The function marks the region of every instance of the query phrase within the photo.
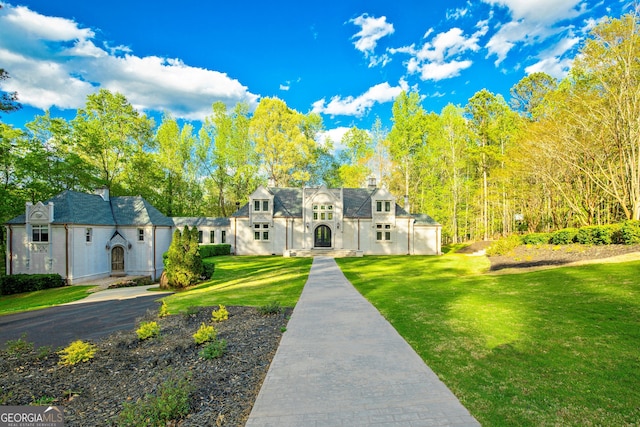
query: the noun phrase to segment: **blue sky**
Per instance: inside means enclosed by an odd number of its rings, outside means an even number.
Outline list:
[[[344,130],[354,125],[368,130],[377,116],[390,129],[393,100],[403,90],[419,90],[426,110],[438,112],[448,103],[464,105],[482,87],[509,98],[509,88],[532,71],[543,71],[562,79],[588,31],[605,16],[618,17],[632,9],[629,0],[489,0],[473,1],[389,0],[301,2],[288,0],[279,2],[257,1],[233,2],[184,0],[180,2],[113,0],[109,2],[26,0],[0,3],[0,67],[8,71],[12,78],[1,83],[4,91],[17,91],[24,108],[20,112],[3,115],[2,120],[20,127],[45,109],[72,119],[76,109],[83,106],[87,95],[101,88],[122,92],[137,109],[158,118],[164,110],[179,118],[197,123],[211,112],[211,103],[221,100],[231,107],[241,100],[255,107],[262,97],[278,97],[300,112],[319,112],[332,139],[338,142]]]

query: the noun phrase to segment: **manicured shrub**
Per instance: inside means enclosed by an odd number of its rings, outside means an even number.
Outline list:
[[[169,314],[168,306],[165,300],[163,299],[161,304],[159,308],[158,315],[160,318],[168,316]]]
[[[212,321],[215,322],[220,322],[226,320],[228,320],[229,314],[225,306],[220,304],[218,310],[214,310],[212,313]]]
[[[550,243],[556,245],[564,245],[574,243],[576,238],[577,229],[573,228],[567,228],[553,232],[550,239]]]
[[[521,239],[523,244],[533,245],[546,244],[550,242],[551,237],[551,233],[529,233],[531,234],[524,235]]]
[[[213,276],[215,269],[215,265],[213,262],[207,261],[203,261],[203,275],[205,279],[209,279]]]
[[[631,245],[634,244],[640,244],[640,221],[636,220],[629,220],[622,223],[619,229],[613,233],[613,237],[614,243]]]
[[[58,274],[16,274],[12,275],[0,276],[0,295],[7,295],[56,288],[65,286],[66,284],[63,278]]]
[[[222,339],[223,340],[216,340],[208,344],[199,352],[199,356],[204,359],[209,360],[221,357],[225,353],[227,344],[226,340]]]
[[[72,342],[69,346],[58,352],[60,358],[59,365],[71,366],[81,362],[86,362],[93,358],[97,350],[96,346],[90,343],[79,340]]]
[[[159,336],[160,332],[160,328],[156,321],[151,321],[149,322],[142,322],[136,332],[137,335],[140,340],[145,340],[150,338]]]
[[[210,245],[200,245],[200,253],[203,259],[211,257],[229,255],[231,254],[231,244],[212,244]]]
[[[216,336],[217,336],[217,332],[213,326],[207,325],[203,322],[197,332],[193,336],[194,340],[196,344],[203,344],[203,343],[215,340]]]
[[[521,244],[521,240],[519,236],[515,235],[510,236],[496,241],[491,244],[486,250],[486,255],[505,255]]]
[[[198,242],[198,231],[195,226],[190,230],[186,225],[181,233],[179,229],[175,230],[172,241],[166,255],[163,255],[163,260],[165,264],[165,271],[168,285],[173,288],[184,288],[192,285],[198,282],[203,274],[203,265]]]
[[[603,225],[599,226],[588,226],[580,228],[577,232],[575,241],[578,243],[588,245],[592,244],[599,245],[608,245],[614,242],[614,235],[620,227],[619,225]]]

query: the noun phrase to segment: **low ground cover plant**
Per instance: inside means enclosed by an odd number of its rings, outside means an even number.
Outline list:
[[[209,360],[214,359],[223,356],[226,350],[227,345],[227,341],[223,339],[219,340],[215,340],[209,343],[200,350],[199,355],[202,359]]]
[[[145,427],[150,426],[165,427],[170,422],[181,418],[187,415],[190,410],[189,396],[194,387],[190,384],[190,376],[187,374],[179,375],[171,372],[170,377],[159,385],[156,394],[149,394],[135,402],[125,402],[118,419],[118,425],[127,426]]]
[[[76,340],[70,344],[70,345],[58,352],[60,356],[59,364],[65,366],[72,366],[78,363],[90,361],[93,358],[97,350],[95,345],[81,340]]]
[[[212,320],[214,323],[219,322],[226,320],[228,320],[229,316],[229,312],[228,311],[224,305],[219,305],[219,309],[212,311]]]
[[[145,340],[151,338],[156,337],[160,335],[160,328],[156,321],[148,321],[146,322],[142,322],[136,332],[137,335],[140,340]]]
[[[199,345],[207,342],[215,340],[216,336],[217,336],[217,332],[213,326],[202,323],[197,332],[193,336],[195,343]]]

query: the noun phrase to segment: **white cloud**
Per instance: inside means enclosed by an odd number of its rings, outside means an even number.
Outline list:
[[[348,127],[338,127],[333,129],[329,129],[318,134],[318,142],[324,146],[331,140],[333,151],[335,152],[340,150],[344,148],[341,143],[343,136],[351,129]]]
[[[480,49],[479,38],[486,33],[486,25],[470,36],[466,36],[462,29],[455,27],[435,35],[417,50],[415,44],[399,48],[389,49],[390,54],[403,53],[411,56],[405,63],[407,70],[410,74],[419,74],[422,80],[431,80],[436,81],[454,77],[459,75],[461,70],[468,68],[472,65],[472,61],[468,59],[462,59],[463,54],[470,52],[476,52]],[[425,33],[425,38],[431,35],[434,31],[430,30]]]
[[[406,82],[401,80],[398,86],[390,86],[387,82],[381,83],[370,88],[364,93],[357,97],[349,96],[343,98],[339,96],[333,96],[328,104],[324,98],[313,103],[312,110],[315,113],[321,113],[333,116],[341,115],[361,117],[366,113],[377,103],[384,103],[393,101],[402,91],[408,89]]]
[[[349,21],[362,29],[351,38],[355,39],[354,45],[356,49],[364,53],[365,57],[370,59],[369,67],[382,63],[384,65],[389,61],[380,60],[374,54],[378,41],[382,38],[395,32],[394,28],[391,23],[386,22],[386,15],[379,18],[371,17],[367,14],[363,14]]]
[[[526,67],[525,71],[528,75],[537,72],[544,72],[555,78],[560,79],[566,76],[572,65],[573,61],[569,58],[563,59],[556,57],[547,57],[530,66]]]
[[[539,0],[535,1],[525,0],[481,0],[493,6],[504,7],[508,9],[512,20],[499,28],[486,45],[488,52],[487,58],[493,55],[497,57],[495,65],[499,65],[513,48],[519,44],[534,45],[542,42],[550,37],[566,30],[566,28],[560,28],[556,25],[563,21],[577,17],[586,11],[586,4],[581,0]]]
[[[248,102],[252,107],[256,105],[258,96],[251,93],[238,81],[221,72],[189,66],[178,59],[164,58],[153,56],[144,57],[134,56],[127,47],[98,47],[95,43],[95,34],[92,30],[80,28],[74,21],[61,18],[43,16],[26,8],[5,5],[0,11],[0,62],[12,77],[3,83],[3,90],[18,92],[21,103],[43,109],[54,106],[65,109],[81,108],[84,104],[87,95],[103,88],[123,93],[132,105],[141,110],[167,111],[179,118],[199,120],[211,113],[211,104],[216,101],[222,101],[230,107],[241,101]]]
[[[290,90],[290,85],[288,84],[284,85],[286,84],[280,84],[279,88],[281,89],[279,90],[286,91]]]

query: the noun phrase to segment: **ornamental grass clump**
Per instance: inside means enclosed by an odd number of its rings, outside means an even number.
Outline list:
[[[195,343],[199,345],[207,342],[215,340],[217,335],[217,332],[213,326],[207,325],[203,322],[198,330],[193,336]]]
[[[160,336],[160,328],[156,321],[151,321],[149,322],[145,322],[141,323],[139,328],[136,331],[137,335],[140,340],[145,340],[150,338]]]
[[[220,322],[226,320],[228,320],[229,314],[225,306],[221,304],[220,303],[218,310],[214,310],[212,313],[212,320],[215,324],[215,322]]]
[[[81,362],[87,362],[93,358],[97,350],[96,346],[90,343],[78,340],[71,343],[69,346],[58,352],[60,356],[59,364],[65,366],[72,366]]]

